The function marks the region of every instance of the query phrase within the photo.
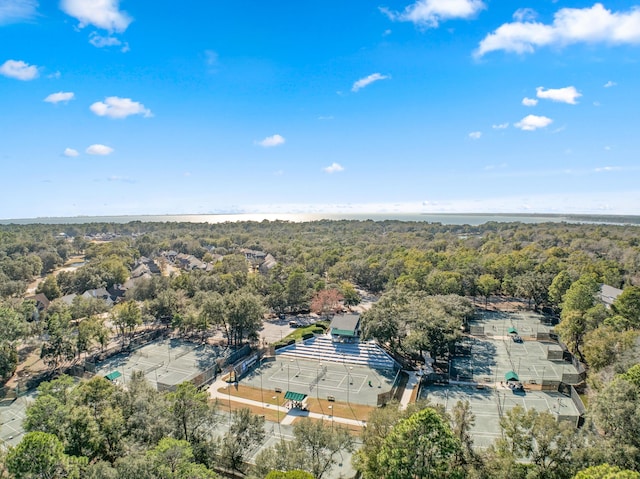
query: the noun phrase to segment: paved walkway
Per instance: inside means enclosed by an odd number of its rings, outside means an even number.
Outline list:
[[[332,421],[338,423],[358,426],[362,426],[366,425],[366,421],[362,421],[317,413],[295,409],[289,409],[281,406],[240,397],[233,396],[231,400],[241,403],[258,407],[263,407],[278,411],[283,414],[283,419],[279,422],[284,425],[292,423],[296,417],[307,417],[317,419]],[[215,381],[207,390],[211,398],[229,401],[229,395],[218,390],[224,388],[231,386],[227,382],[220,378]]]
[[[400,401],[400,405],[401,409],[406,409],[410,402],[414,389],[417,388],[421,377],[418,376],[416,371],[407,371],[409,375],[409,378],[405,387]]]

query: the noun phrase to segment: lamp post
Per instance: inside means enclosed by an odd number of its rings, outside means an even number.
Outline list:
[[[276,395],[271,398],[274,400],[274,404],[276,408],[277,415],[277,419],[279,431],[280,438],[282,439],[281,428],[279,416],[279,407],[277,399],[279,397]]]
[[[289,363],[287,365],[287,391],[290,391],[290,365],[293,361],[293,359],[291,359]]]
[[[264,408],[263,386],[262,377],[262,362],[263,358],[260,358],[259,367],[260,381],[261,397],[262,407]]]
[[[231,387],[231,383],[227,383],[228,397],[229,416],[229,430],[231,427],[231,393],[230,395]]]

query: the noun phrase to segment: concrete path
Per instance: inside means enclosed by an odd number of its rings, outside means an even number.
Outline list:
[[[418,376],[416,371],[407,371],[409,378],[405,387],[400,401],[400,405],[401,409],[406,409],[411,401],[411,397],[413,393],[415,388],[417,388],[421,377]]]
[[[267,408],[281,412],[283,419],[279,422],[284,425],[292,423],[296,417],[306,417],[330,421],[337,423],[359,426],[365,426],[367,421],[362,421],[317,413],[295,409],[289,409],[282,406],[235,396],[231,396],[232,401],[254,406]],[[216,399],[227,401],[230,399],[228,394],[219,391],[219,389],[233,387],[221,378],[215,381],[207,390],[210,397]]]

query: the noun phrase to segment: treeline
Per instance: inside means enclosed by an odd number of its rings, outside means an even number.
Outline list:
[[[564,270],[576,278],[586,273],[593,273],[604,283],[617,287],[638,283],[639,243],[636,226],[609,226],[605,225],[490,223],[478,226],[464,226],[388,221],[321,221],[308,223],[264,222],[212,224],[173,223],[153,223],[4,226],[0,227],[0,250],[13,261],[39,252],[63,250],[72,251],[82,247],[86,236],[105,230],[114,235],[110,254],[100,253],[104,257],[118,256],[125,265],[138,256],[152,256],[160,251],[169,250],[191,254],[203,260],[209,252],[226,255],[245,248],[270,252],[284,268],[296,267],[309,274],[334,281],[349,280],[373,292],[379,292],[395,286],[437,294],[483,295],[480,278],[484,274],[493,276],[499,283],[488,288],[509,295],[521,296],[541,305],[548,299],[538,291],[547,288],[555,275]],[[103,245],[92,244],[86,251],[90,260]],[[75,238],[71,243],[60,238],[61,231]]]
[[[67,375],[41,385],[35,400],[27,409],[24,424],[26,434],[16,447],[0,453],[0,477],[30,478],[135,479],[212,479],[220,477],[216,471],[222,472],[224,477],[241,477],[264,478],[273,469],[308,471],[284,475],[293,479],[322,478],[336,462],[340,453],[354,450],[354,438],[344,428],[306,420],[298,421],[294,427],[295,440],[291,442],[282,441],[272,448],[264,450],[256,459],[256,467],[247,464],[256,447],[263,443],[267,434],[264,417],[252,413],[247,409],[234,410],[229,416],[218,413],[216,403],[210,402],[207,391],[199,392],[189,381],[179,385],[174,392],[160,393],[146,381],[142,372],[135,372],[125,388],[98,376],[77,384]],[[282,477],[275,473],[268,477]]]
[[[99,377],[78,384],[64,376],[40,386],[37,398],[27,409],[24,425],[27,432],[18,446],[0,453],[0,474],[4,477],[27,478],[156,479],[208,479],[222,476],[261,478],[322,479],[344,459],[343,453],[354,452],[353,465],[364,479],[468,478],[479,479],[640,479],[640,439],[638,433],[637,412],[640,389],[640,364],[623,374],[618,374],[597,399],[587,427],[577,430],[569,422],[559,421],[550,413],[524,409],[518,406],[506,412],[500,420],[503,433],[487,450],[476,450],[471,430],[476,420],[467,403],[459,401],[448,414],[442,406],[419,402],[401,410],[395,402],[372,412],[361,436],[362,446],[355,452],[355,439],[347,430],[336,424],[306,419],[295,422],[292,441],[281,440],[257,454],[253,466],[247,462],[267,435],[276,433],[265,428],[264,418],[244,409],[233,412],[230,417],[217,414],[217,404],[209,402],[207,392],[199,392],[191,383],[184,383],[173,392],[159,393],[146,382],[142,373],[134,374],[126,389]]]

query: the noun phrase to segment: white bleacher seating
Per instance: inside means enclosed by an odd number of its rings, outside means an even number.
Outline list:
[[[395,360],[389,355],[373,341],[348,343],[333,342],[329,336],[318,336],[296,344],[281,348],[276,351],[276,355],[287,357],[310,360],[315,360],[350,364],[363,365],[376,369],[393,369],[397,367]]]

